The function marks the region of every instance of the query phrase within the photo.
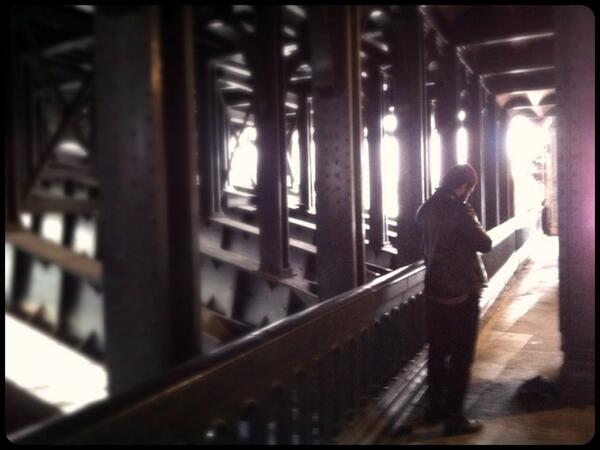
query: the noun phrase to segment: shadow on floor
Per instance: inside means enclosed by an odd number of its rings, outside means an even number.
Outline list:
[[[552,381],[539,376],[528,380],[516,379],[497,381],[477,381],[470,386],[465,408],[467,417],[479,420],[485,423],[497,419],[522,417],[527,414],[545,412],[558,411],[566,406],[585,407],[585,404],[566,403],[560,399],[560,394],[558,389]],[[396,444],[403,443],[422,443],[443,437],[443,424],[425,426],[421,421],[426,405],[423,398],[416,406],[408,418],[401,424],[396,424],[380,443]]]

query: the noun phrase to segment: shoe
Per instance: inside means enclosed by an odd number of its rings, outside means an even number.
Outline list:
[[[483,424],[479,421],[466,419],[465,417],[456,417],[447,420],[445,425],[444,432],[445,435],[448,436],[473,433],[479,432],[483,428]]]

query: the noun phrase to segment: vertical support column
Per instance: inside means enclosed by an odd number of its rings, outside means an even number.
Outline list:
[[[314,110],[317,176],[317,262],[319,299],[325,299],[362,284],[365,279],[364,244],[362,218],[362,204],[360,184],[360,155],[362,130],[360,100],[360,24],[357,5],[344,6],[317,6],[309,10],[309,33],[313,74],[313,106]]]
[[[437,107],[436,108],[436,123],[441,141],[441,178],[453,166],[457,163],[456,140],[458,125],[459,100],[458,79],[458,62],[456,52],[453,46],[445,50],[446,52],[441,59],[441,65],[440,72],[437,83],[439,83]]]
[[[595,222],[595,15],[587,6],[553,6],[556,27],[555,46],[557,114],[559,234],[559,264],[560,326],[564,359],[559,378],[562,396],[570,400],[594,401],[595,397]]]
[[[193,106],[193,68],[191,12],[189,7],[99,7],[96,18],[95,98],[96,106],[96,138],[101,193],[101,222],[104,272],[105,322],[110,392],[118,392],[157,376],[198,353],[200,348],[200,315],[198,268],[198,207],[196,179],[196,148]]]
[[[197,78],[196,91],[196,111],[198,134],[198,170],[200,182],[199,190],[200,216],[206,221],[221,209],[221,192],[219,152],[222,148],[219,142],[218,121],[217,116],[219,112],[216,102],[215,70],[210,63],[210,56],[206,49],[199,46],[195,49],[196,57]]]
[[[415,262],[421,258],[421,253],[415,219],[416,210],[423,201],[423,178],[424,104],[425,96],[424,35],[423,20],[417,6],[403,6],[392,20],[391,35],[391,44],[394,103],[398,123],[396,134],[399,146],[398,206],[397,229],[398,234],[396,245],[398,252],[396,265],[401,266]],[[445,100],[447,109],[451,110],[450,95]],[[447,128],[451,127],[449,117],[445,124]],[[456,102],[453,108],[456,110]]]
[[[497,190],[496,186],[497,180],[496,151],[496,139],[495,134],[496,122],[495,118],[496,114],[496,103],[493,95],[485,93],[485,110],[483,122],[484,160],[484,169],[485,175],[484,179],[485,187],[485,229],[491,229],[497,225]]]
[[[58,319],[57,332],[60,335],[65,335],[68,329],[69,316],[75,304],[79,286],[79,280],[72,275],[63,271],[61,277],[60,294],[59,315]],[[74,240],[77,217],[74,213],[66,213],[64,216],[64,222],[63,233],[61,241],[62,246],[68,248],[72,248]],[[68,181],[65,185],[65,195],[71,198],[74,193],[74,187],[73,182]]]
[[[297,112],[299,120],[297,121],[298,125],[299,150],[300,162],[300,180],[299,184],[300,194],[300,208],[304,213],[310,208],[310,185],[309,177],[310,155],[310,129],[311,125],[310,120],[310,107],[306,93],[303,93],[299,99],[299,107]]]
[[[432,115],[438,116],[434,112],[433,103],[437,94],[437,75],[429,72],[429,65],[436,60],[437,56],[436,35],[435,30],[430,27],[425,23],[424,26],[424,63],[426,68],[424,76],[425,90],[425,106],[423,112],[425,116],[424,123],[424,140],[425,156],[423,161],[425,184],[424,192],[426,199],[430,197],[437,186],[432,186],[431,177],[432,168],[431,159],[431,138],[433,130],[433,126]]]
[[[497,176],[498,196],[498,224],[503,223],[509,219],[509,203],[510,199],[509,184],[509,179],[510,175],[508,158],[506,146],[507,112],[503,107],[498,112],[496,138],[498,177]]]
[[[231,129],[227,113],[227,109],[220,95],[214,95],[214,108],[215,116],[213,119],[214,129],[214,143],[217,149],[214,158],[214,167],[215,179],[218,184],[217,190],[214,192],[216,212],[222,212],[224,204],[224,191],[227,184],[227,175],[230,168],[229,153],[229,139],[231,135]],[[217,72],[212,76],[216,76]]]
[[[258,204],[258,218],[260,230],[260,269],[277,276],[291,276],[289,265],[289,243],[286,172],[286,156],[284,102],[284,77],[282,55],[282,38],[281,7],[276,5],[261,5],[256,7],[257,20],[256,25],[256,38],[257,46],[254,53],[255,99],[258,148],[257,198]]]
[[[482,131],[483,125],[483,111],[484,107],[483,102],[484,95],[478,77],[475,78],[469,86],[468,101],[465,121],[468,134],[468,160],[478,174],[479,181],[469,201],[476,212],[479,219],[483,224],[485,220],[485,181],[482,150],[483,150],[482,141],[483,135]]]
[[[506,146],[506,139],[504,143],[505,147],[505,151],[507,156],[508,184],[507,188],[508,194],[508,217],[512,219],[515,215],[515,204],[514,181],[512,167],[512,162],[508,156],[508,149]],[[506,119],[508,120],[504,131],[505,137],[510,123],[510,119]]]
[[[22,82],[19,72],[21,62],[19,57],[20,53],[18,47],[15,11],[13,7],[9,11],[9,35],[8,50],[9,66],[5,80],[6,104],[6,124],[5,157],[5,223],[18,223],[19,219],[18,214],[20,198],[20,173],[19,156],[24,160],[25,153],[23,135],[22,104]]]
[[[366,85],[366,102],[364,110],[366,125],[368,131],[367,135],[369,155],[370,206],[369,211],[369,241],[372,249],[380,249],[383,245],[388,243],[386,219],[383,210],[383,202],[381,160],[381,152],[383,105],[382,79],[379,67],[373,67],[369,74]]]

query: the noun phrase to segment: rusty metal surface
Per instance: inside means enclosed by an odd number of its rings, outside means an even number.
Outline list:
[[[415,219],[416,210],[424,200],[423,191],[424,177],[423,163],[424,155],[425,85],[424,34],[422,17],[416,6],[406,7],[402,14],[393,18],[390,31],[393,57],[391,71],[393,83],[395,113],[398,123],[395,135],[399,147],[397,235],[395,246],[398,252],[395,266],[398,267],[415,262],[421,258]]]
[[[497,126],[496,117],[498,108],[493,95],[486,94],[484,102],[485,106],[485,110],[483,118],[483,151],[484,153],[483,160],[485,191],[485,220],[484,225],[485,229],[490,229],[498,225],[498,188],[497,186],[498,174],[496,140],[497,138]]]
[[[113,14],[99,13],[96,19],[96,128],[104,131],[97,134],[98,161],[101,195],[102,254],[105,273],[105,321],[107,340],[107,361],[112,391],[122,390],[162,372],[198,353],[200,325],[197,321],[198,280],[195,262],[197,257],[197,206],[194,171],[196,166],[193,156],[192,87],[190,28],[182,18],[180,9],[164,11],[154,7],[142,7]],[[178,56],[176,66],[165,53],[170,51]]]
[[[317,258],[319,297],[325,299],[361,284],[364,280],[364,252],[360,179],[360,150],[362,130],[360,111],[359,56],[358,27],[353,7],[326,7],[314,12],[310,31],[317,34],[315,45],[320,48],[323,42],[331,42],[330,54],[315,50],[313,56],[314,76],[319,78],[319,84],[314,86],[313,99],[317,167],[316,171],[317,215]],[[333,62],[333,67],[321,69],[322,59]],[[330,84],[324,85],[322,77],[330,76],[334,76]]]
[[[478,77],[473,77],[467,87],[467,98],[465,104],[466,109],[465,126],[469,135],[468,161],[473,167],[477,173],[479,181],[474,191],[469,200],[469,202],[474,208],[481,223],[484,224],[485,218],[485,176],[483,163],[484,161],[483,129],[484,93]]]
[[[313,379],[313,357],[322,357],[329,365],[331,346],[339,342],[340,349],[345,347],[347,333],[352,330],[370,329],[370,324],[375,318],[419,292],[422,286],[422,266],[417,265],[394,273],[316,306],[293,317],[255,333],[216,352],[211,358],[194,362],[174,372],[166,378],[92,406],[82,413],[51,425],[39,434],[24,438],[49,442],[76,429],[83,433],[77,437],[73,435],[68,440],[130,442],[150,441],[155,442],[210,442],[211,438],[222,438],[229,442],[234,436],[214,436],[219,427],[216,418],[224,418],[224,425],[233,426],[228,417],[240,417],[238,413],[244,410],[245,399],[253,399],[260,413],[264,414],[274,385],[280,385],[287,390],[292,388],[298,370],[304,370]],[[377,344],[377,362],[391,349],[392,341],[381,337],[376,341],[371,341],[371,345]],[[194,406],[197,398],[215,398],[210,409],[199,409]],[[233,380],[249,370],[256,375],[247,383],[238,383]],[[154,401],[137,403],[157,389],[167,388],[164,394],[154,397]],[[146,420],[146,426],[135,428],[142,433],[136,436],[131,432],[133,421]],[[332,321],[339,324],[338,318],[341,313],[347,319],[342,327],[324,325]],[[329,330],[330,336],[325,339],[314,333],[316,329]],[[100,429],[110,421],[112,432],[107,434]],[[405,351],[410,352],[420,347],[416,341],[411,348],[406,346]],[[421,280],[411,287],[410,277],[417,277]],[[398,316],[396,320],[405,320],[409,324],[417,321]],[[119,431],[121,426],[127,427],[127,437]],[[194,414],[185,413],[190,407],[194,409]],[[232,427],[229,432],[236,434],[238,428]],[[297,348],[296,352],[290,353],[288,348]],[[97,424],[88,428],[89,420]],[[348,376],[345,370],[337,376]],[[174,421],[172,427],[163,421]],[[387,295],[379,295],[386,290],[390,290]],[[262,358],[262,354],[270,354],[269,358]],[[374,384],[381,381],[373,377]],[[393,329],[386,327],[386,334]],[[339,391],[335,398],[343,394]]]
[[[257,140],[259,149],[257,180],[258,219],[260,230],[260,258],[261,270],[276,275],[289,276],[291,272],[289,265],[289,236],[288,225],[284,102],[285,92],[283,73],[281,10],[278,6],[256,6],[256,47],[252,49],[254,77],[254,103],[256,110]]]
[[[584,6],[554,6],[557,29],[558,44],[555,48],[557,64],[557,129],[559,228],[559,269],[560,325],[565,363],[561,372],[562,384],[573,396],[594,398],[595,372],[595,226],[595,131],[595,20],[592,11]]]
[[[377,250],[388,243],[386,219],[383,210],[382,174],[381,154],[382,128],[382,120],[384,115],[383,94],[383,81],[384,77],[378,66],[370,68],[365,84],[365,94],[364,121],[367,129],[369,172],[369,191],[370,197],[369,206],[369,229],[368,236],[370,246]]]

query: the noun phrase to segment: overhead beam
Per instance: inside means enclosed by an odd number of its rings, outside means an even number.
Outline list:
[[[485,78],[484,83],[489,90],[495,94],[532,90],[551,89],[555,87],[554,73],[554,69],[545,69],[537,71],[525,73],[496,75]]]
[[[469,65],[474,69],[477,74],[484,76],[512,71],[525,70],[534,68],[545,67],[554,65],[553,47],[553,38],[546,38],[519,45],[506,45],[506,44],[473,48],[469,48],[463,51],[463,56]]]
[[[554,32],[553,19],[551,6],[537,5],[509,6],[477,6],[473,5],[452,26],[450,41],[457,46],[466,46],[515,41],[544,33]]]
[[[35,24],[42,24],[47,27],[57,30],[68,30],[70,34],[77,35],[88,34],[92,32],[93,28],[93,19],[92,15],[73,8],[67,8],[63,6],[53,5],[16,5],[15,10],[19,21],[25,21]]]
[[[42,54],[44,58],[49,58],[73,51],[90,50],[93,45],[94,41],[93,36],[89,35],[81,37],[56,44],[43,50]]]
[[[31,195],[22,206],[22,211],[37,214],[43,214],[52,212],[61,213],[92,214],[98,212],[99,208],[98,201],[94,199],[53,198],[39,195]]]

